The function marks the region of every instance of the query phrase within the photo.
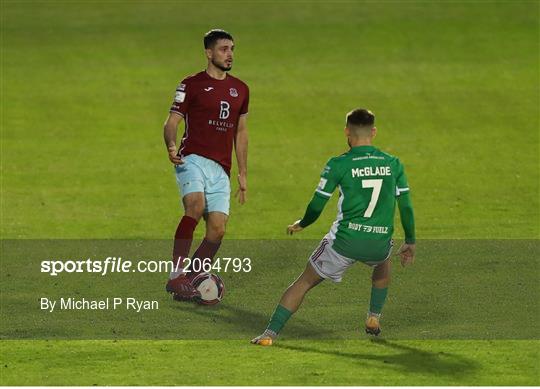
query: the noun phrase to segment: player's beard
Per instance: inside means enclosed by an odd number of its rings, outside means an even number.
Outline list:
[[[232,63],[231,66],[227,67],[223,64],[221,64],[213,60],[212,59],[212,64],[216,67],[225,72],[228,71],[230,71],[232,68]]]

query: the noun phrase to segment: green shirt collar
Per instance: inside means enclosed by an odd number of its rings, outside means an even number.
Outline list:
[[[376,150],[376,149],[374,146],[370,145],[364,145],[360,146],[356,146],[351,148],[351,152],[358,153],[372,152]]]

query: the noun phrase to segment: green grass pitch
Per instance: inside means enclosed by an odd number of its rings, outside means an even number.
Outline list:
[[[539,264],[539,5],[538,1],[374,2],[94,2],[1,2],[1,260],[0,385],[540,385]],[[58,278],[65,289],[83,295],[100,290],[159,298],[160,311],[122,316],[104,315],[94,322],[85,312],[61,321],[35,312],[37,293],[62,293],[50,279],[40,274],[33,256],[43,239],[119,239],[162,242],[171,238],[181,213],[175,182],[162,140],[162,128],[176,85],[183,76],[203,70],[202,35],[214,26],[227,29],[235,36],[236,56],[232,73],[249,83],[251,94],[248,204],[232,204],[227,236],[229,243],[271,240],[272,249],[252,247],[255,257],[253,273],[223,275],[228,289],[224,303],[210,309],[173,303],[163,291],[163,274],[112,278],[82,285],[76,277]],[[283,289],[301,270],[310,251],[335,217],[335,197],[316,224],[291,239],[284,236],[285,226],[302,215],[326,159],[346,150],[342,129],[345,112],[357,106],[369,107],[377,116],[377,146],[400,157],[406,166],[416,214],[418,257],[414,267],[395,270],[384,319],[382,339],[370,340],[359,331],[369,293],[369,270],[359,266],[350,270],[341,286],[324,283],[312,292],[273,348],[256,348],[247,342],[261,331]]]

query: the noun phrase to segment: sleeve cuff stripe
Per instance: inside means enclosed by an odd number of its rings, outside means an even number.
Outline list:
[[[175,110],[171,110],[168,112],[177,114],[179,115],[183,117],[184,117],[184,114]]]
[[[405,188],[396,188],[398,192],[404,192],[409,191],[409,188],[407,187]]]
[[[316,192],[326,197],[331,197],[332,194],[330,193],[325,192],[321,190],[317,189]]]

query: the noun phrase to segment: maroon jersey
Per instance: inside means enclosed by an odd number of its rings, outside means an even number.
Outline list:
[[[249,95],[248,86],[240,80],[228,74],[224,80],[215,79],[209,76],[205,70],[197,74],[185,78],[177,88],[174,100],[170,111],[183,116],[185,120],[185,130],[179,151],[180,156],[186,156],[190,154],[197,154],[217,162],[222,166],[228,175],[230,176],[232,147],[238,124],[239,117],[248,113]]]

